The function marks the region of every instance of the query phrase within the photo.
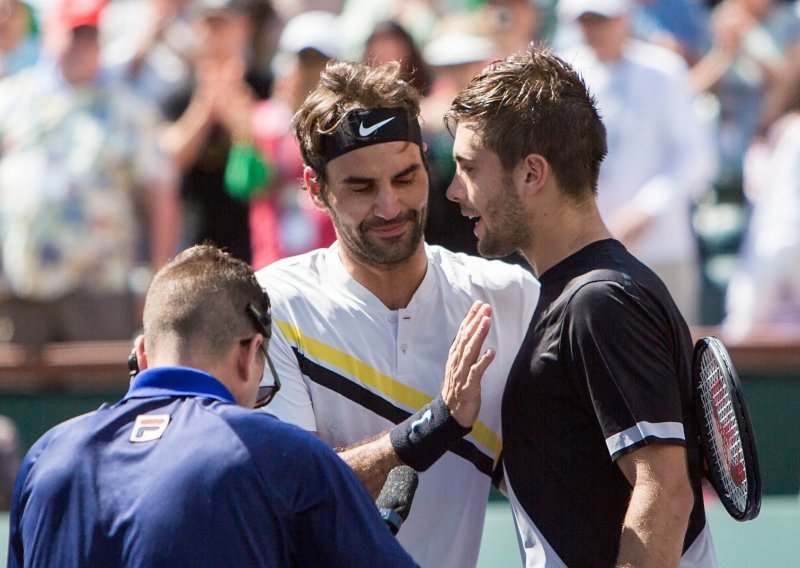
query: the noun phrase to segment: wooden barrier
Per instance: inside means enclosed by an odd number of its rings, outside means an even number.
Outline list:
[[[128,375],[126,362],[132,346],[132,341],[116,341],[68,342],[48,344],[38,350],[12,344],[0,344],[0,391],[11,392],[32,392],[55,389],[72,388],[103,389],[116,388],[127,384]],[[735,344],[725,341],[737,370],[764,372],[800,370],[800,327],[788,328],[770,328],[758,334],[758,338]],[[695,339],[709,335],[720,335],[717,327],[694,327],[691,332]]]
[[[695,340],[710,335],[720,337],[730,353],[733,364],[739,372],[764,372],[787,371],[796,370],[800,373],[800,326],[772,326],[763,328],[752,334],[749,339],[739,342],[733,342],[720,335],[718,327],[692,327],[692,334]]]
[[[0,390],[7,392],[33,392],[71,388],[90,389],[97,388],[105,390],[126,385],[128,381],[127,359],[132,347],[132,341],[116,341],[67,342],[47,344],[39,350],[11,344],[0,344]]]

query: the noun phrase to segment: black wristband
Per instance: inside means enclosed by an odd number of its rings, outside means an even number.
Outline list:
[[[393,447],[399,458],[407,465],[420,472],[426,470],[467,434],[471,431],[471,427],[462,427],[452,415],[440,395],[416,413],[390,430],[390,439]]]

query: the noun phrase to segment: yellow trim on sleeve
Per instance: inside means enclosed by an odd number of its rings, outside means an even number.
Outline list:
[[[282,320],[273,320],[288,341],[302,350],[304,354],[320,362],[324,362],[337,368],[353,378],[357,376],[358,380],[384,395],[408,407],[418,410],[431,401],[432,397],[389,376],[349,354],[318,340],[303,334],[296,326]],[[470,436],[491,452],[495,463],[502,448],[502,443],[498,435],[480,421],[475,421]]]

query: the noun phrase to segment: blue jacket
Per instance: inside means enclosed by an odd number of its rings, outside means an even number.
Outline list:
[[[271,416],[238,407],[229,391],[212,376],[190,368],[147,369],[136,377],[123,401],[63,423],[46,433],[27,453],[16,482],[10,522],[9,567],[148,566],[281,566],[414,566],[413,562],[384,525],[371,498],[346,464],[324,443],[312,435]]]

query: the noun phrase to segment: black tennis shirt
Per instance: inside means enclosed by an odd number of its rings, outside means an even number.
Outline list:
[[[558,564],[552,553],[568,566],[613,566],[618,552],[621,529],[632,489],[614,459],[651,442],[686,445],[690,475],[696,498],[684,545],[685,552],[705,527],[697,430],[691,404],[690,372],[693,346],[689,330],[662,281],[614,239],[593,242],[541,275],[541,296],[525,339],[511,369],[502,404],[503,460],[514,506],[526,514],[516,514],[517,524],[531,522],[550,547],[547,566]],[[528,562],[543,551],[532,552],[540,543],[527,546]]]

